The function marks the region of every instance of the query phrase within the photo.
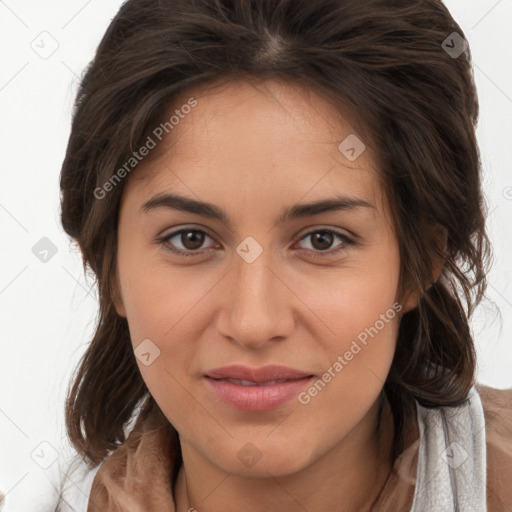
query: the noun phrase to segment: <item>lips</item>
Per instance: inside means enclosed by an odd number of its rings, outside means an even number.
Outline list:
[[[308,373],[282,366],[273,365],[255,369],[238,365],[234,365],[209,371],[204,379],[209,391],[213,392],[223,403],[240,410],[248,412],[259,412],[271,410],[283,405],[299,393],[303,388],[309,384],[313,376]]]
[[[256,382],[248,380],[238,379],[215,379],[225,382],[229,382],[235,384],[246,386],[262,386],[273,385],[279,383],[287,382],[289,380],[287,379],[274,380],[262,382]]]
[[[278,365],[270,365],[257,369],[253,369],[245,366],[237,365],[233,365],[216,369],[209,371],[206,375],[211,378],[219,380],[227,380],[229,379],[241,381],[246,381],[254,383],[263,383],[275,381],[280,381],[295,380],[310,376],[311,374],[298,370]]]

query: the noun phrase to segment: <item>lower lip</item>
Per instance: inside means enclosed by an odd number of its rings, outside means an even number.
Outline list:
[[[217,380],[206,376],[205,379],[210,388],[222,401],[242,411],[258,412],[272,410],[284,404],[294,397],[298,395],[303,388],[309,384],[313,377],[307,377],[269,385],[246,386],[230,382]]]

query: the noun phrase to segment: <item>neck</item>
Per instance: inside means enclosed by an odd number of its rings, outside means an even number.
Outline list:
[[[256,478],[228,473],[209,463],[196,451],[182,442],[183,462],[174,489],[176,512],[196,511],[201,512],[252,512],[263,510],[270,512],[316,510],[336,510],[342,512],[368,512],[383,488],[392,468],[393,420],[388,402],[384,399],[379,428],[379,400],[375,403],[362,421],[340,442],[309,466],[296,473],[278,477]]]

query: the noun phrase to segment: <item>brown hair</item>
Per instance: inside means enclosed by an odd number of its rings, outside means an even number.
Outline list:
[[[113,19],[80,83],[74,111],[71,134],[61,173],[62,227],[80,245],[85,270],[92,269],[98,282],[100,308],[97,328],[67,393],[66,426],[73,445],[94,466],[125,440],[127,425],[140,405],[144,413],[157,406],[147,390],[135,360],[126,320],[117,314],[113,304],[119,204],[126,178],[100,199],[95,193],[132,155],[158,123],[173,98],[190,87],[226,79],[282,79],[321,91],[324,96],[355,111],[362,136],[377,156],[400,247],[401,263],[400,291],[413,290],[419,298],[419,305],[401,318],[395,356],[384,390],[391,405],[395,422],[395,456],[400,453],[407,423],[415,412],[414,399],[426,407],[462,404],[475,380],[475,354],[468,318],[483,296],[489,251],[480,178],[480,158],[475,135],[478,107],[469,49],[456,56],[443,49],[443,42],[456,31],[460,39],[448,39],[451,48],[465,36],[441,0],[159,0],[127,0]],[[433,226],[442,226],[448,235],[445,250],[429,235]],[[442,277],[432,284],[432,263],[441,257],[443,264]]]

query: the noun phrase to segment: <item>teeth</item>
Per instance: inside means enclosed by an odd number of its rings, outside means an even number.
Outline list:
[[[288,379],[275,380],[264,382],[259,382],[261,383],[240,379],[220,379],[223,381],[229,382],[240,385],[247,386],[261,386],[272,385],[278,383],[286,382],[287,380]]]

